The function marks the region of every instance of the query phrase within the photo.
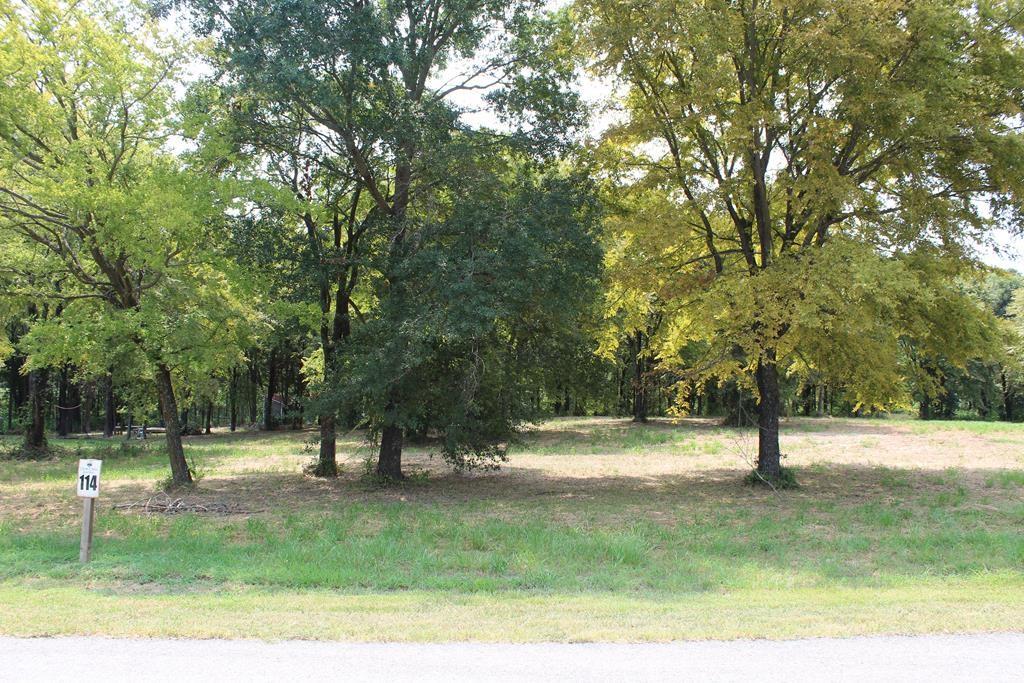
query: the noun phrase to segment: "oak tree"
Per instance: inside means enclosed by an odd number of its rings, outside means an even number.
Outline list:
[[[1020,229],[1024,147],[1019,128],[1024,81],[1023,14],[1016,0],[713,0],[681,3],[656,0],[579,0],[575,11],[586,27],[584,42],[599,72],[620,82],[623,118],[604,138],[625,156],[621,185],[657,188],[679,206],[686,224],[677,230],[672,248],[659,254],[660,265],[671,271],[686,304],[675,327],[677,339],[692,337],[698,320],[711,344],[702,368],[752,379],[759,398],[758,473],[768,480],[780,476],[780,374],[814,347],[821,363],[839,345],[830,332],[839,330],[854,353],[842,371],[870,382],[872,366],[886,366],[893,358],[870,358],[871,349],[894,349],[875,325],[898,307],[874,296],[894,272],[907,275],[906,284],[916,287],[913,252],[921,250],[955,262],[970,258],[974,242],[984,241],[993,224]]]

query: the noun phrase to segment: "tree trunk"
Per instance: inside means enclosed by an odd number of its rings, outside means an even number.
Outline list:
[[[13,418],[16,390],[16,376],[14,368],[13,358],[8,358],[5,363],[5,369],[7,373],[7,382],[8,390],[6,410],[7,416],[5,432],[9,433],[12,429],[13,425]]]
[[[401,470],[401,460],[403,444],[403,433],[402,428],[391,424],[385,424],[382,433],[377,468],[377,474],[387,479],[394,480],[403,480],[404,476]]]
[[[396,164],[394,189],[391,213],[394,220],[396,229],[389,244],[386,277],[390,295],[397,304],[401,300],[403,289],[398,276],[399,269],[397,267],[405,256],[406,216],[411,194],[412,165],[416,152],[415,144],[405,140],[400,146],[402,162]],[[397,406],[400,396],[387,396],[388,402],[384,417],[377,467],[377,474],[389,480],[402,480],[401,461],[403,442],[403,428],[395,424],[393,416],[398,414]]]
[[[191,484],[193,480],[183,452],[181,429],[178,419],[178,413],[170,370],[165,364],[161,363],[157,365],[156,379],[160,408],[165,425],[165,432],[173,484],[177,486]]]
[[[334,414],[322,413],[320,417],[320,444],[318,461],[313,473],[317,477],[333,478],[338,476],[336,457],[336,418]]]
[[[82,431],[83,417],[83,385],[74,382],[69,383],[69,398],[72,406],[68,420],[69,430],[72,433],[79,433]]]
[[[646,389],[645,364],[643,356],[643,343],[644,337],[642,331],[637,330],[635,336],[634,363],[634,381],[633,422],[643,423],[647,422],[648,416],[647,393]]]
[[[1007,421],[1012,421],[1014,417],[1013,408],[1013,397],[1012,390],[1009,385],[1005,370],[1001,372],[1002,397],[1003,401],[1003,419]]]
[[[24,446],[26,450],[41,450],[47,448],[47,443],[45,431],[45,393],[47,381],[47,371],[43,369],[37,369],[29,372],[28,379],[28,399],[29,421],[25,431]]]
[[[104,382],[104,408],[105,412],[104,421],[104,437],[109,438],[113,436],[116,425],[116,411],[112,375],[108,374]]]
[[[268,371],[267,386],[264,404],[264,430],[271,431],[276,428],[276,420],[273,414],[273,398],[276,391],[277,360],[275,351],[271,350],[268,363]]]
[[[919,405],[919,419],[924,420],[931,420],[931,398],[925,395],[922,398]]]
[[[337,415],[333,408],[329,408],[321,411],[318,417],[320,428],[320,441],[318,462],[314,470],[314,475],[320,477],[336,477],[338,473],[336,461],[336,429]],[[335,347],[327,327],[324,324],[321,328],[321,346],[324,357],[324,370],[326,378],[332,379],[335,367]],[[339,306],[343,302],[339,301]]]
[[[24,357],[15,354],[7,360],[6,365],[8,373],[8,388],[7,421],[6,432],[11,434],[14,430],[14,416],[23,406],[26,400],[27,390],[26,384],[27,378],[20,371],[24,363]]]
[[[305,422],[305,417],[304,413],[305,409],[303,397],[305,397],[307,392],[307,385],[304,377],[301,371],[301,365],[297,365],[295,374],[296,376],[296,390],[297,396],[294,400],[296,405],[293,415],[291,428],[294,430],[299,430],[303,429]]]
[[[59,437],[68,437],[70,430],[71,407],[69,404],[69,375],[67,366],[65,364],[60,370],[58,378],[58,388],[56,430]]]
[[[237,428],[238,407],[237,404],[237,383],[236,370],[232,368],[230,377],[229,394],[230,431],[235,432]]]
[[[781,453],[779,439],[780,392],[777,366],[774,361],[774,353],[769,353],[765,359],[759,361],[756,373],[756,378],[760,396],[758,404],[758,425],[759,429],[757,471],[763,477],[769,480],[777,479],[781,473]]]
[[[249,411],[249,424],[254,427],[258,424],[258,397],[260,382],[259,372],[258,367],[255,361],[250,360],[248,363],[248,369],[249,381],[247,389],[247,396]]]
[[[92,421],[95,403],[96,389],[95,383],[91,381],[82,387],[81,396],[81,431],[88,435],[92,432]]]
[[[211,426],[212,416],[212,401],[207,400],[205,409],[204,426],[204,433],[209,436],[212,432]]]

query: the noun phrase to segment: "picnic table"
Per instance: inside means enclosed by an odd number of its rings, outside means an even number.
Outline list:
[[[134,425],[131,429],[130,437],[140,440],[146,439],[149,434],[161,434],[166,432],[166,429],[161,427],[149,427],[146,425]]]

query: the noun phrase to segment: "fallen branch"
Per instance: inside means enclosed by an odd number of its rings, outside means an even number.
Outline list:
[[[245,510],[232,503],[218,502],[191,502],[183,498],[173,498],[165,493],[160,493],[143,501],[115,504],[112,509],[124,511],[135,511],[148,514],[157,513],[163,514],[196,513],[219,514],[225,515],[234,514],[252,514],[253,511]]]

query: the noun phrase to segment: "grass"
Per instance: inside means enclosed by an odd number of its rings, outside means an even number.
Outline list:
[[[986,479],[986,487],[998,486],[1004,488],[1024,487],[1024,471],[1014,470],[1002,471],[990,475]]]
[[[459,594],[417,591],[377,594],[344,594],[321,590],[262,591],[250,589],[211,590],[202,588],[188,593],[138,593],[111,587],[81,589],[44,583],[27,589],[18,585],[0,584],[0,605],[4,605],[4,632],[23,636],[93,634],[117,637],[283,638],[431,642],[459,640],[494,642],[569,641],[664,641],[682,639],[757,638],[787,638],[895,633],[1008,631],[1020,628],[1024,599],[1017,585],[932,584],[870,591],[847,589],[762,590],[742,592],[657,596],[599,594]]]
[[[301,475],[309,433],[217,435],[190,439],[188,451],[207,475],[188,501],[226,501],[247,514],[165,516],[113,510],[112,503],[144,500],[155,493],[166,468],[159,441],[127,446],[96,439],[68,440],[50,461],[0,461],[0,634],[82,634],[385,640],[643,640],[1005,630],[1024,624],[1024,473],[1018,447],[954,425],[888,420],[791,422],[784,427],[783,450],[802,487],[779,493],[743,486],[751,434],[698,420],[635,425],[616,419],[555,420],[527,436],[501,472],[464,476],[448,472],[422,450],[409,452],[409,464],[429,475],[416,485],[378,491],[360,485],[360,462],[367,452],[355,435],[342,441],[343,477],[324,482]],[[93,563],[77,564],[79,507],[71,488],[75,459],[84,453],[105,459]],[[1024,436],[1024,428],[1002,430],[1002,437]]]
[[[926,434],[938,431],[962,431],[980,435],[1010,433],[1020,435],[1022,427],[1021,423],[977,420],[944,420],[942,421],[907,421],[913,431],[919,434]]]
[[[826,513],[807,506],[752,520],[748,509],[708,512],[690,521],[663,526],[649,521],[610,521],[610,510],[589,511],[598,519],[590,524],[557,522],[557,506],[517,512],[513,520],[478,513],[459,518],[449,508],[431,505],[411,508],[392,503],[351,505],[317,513],[307,512],[244,520],[209,520],[196,515],[142,518],[104,510],[99,521],[96,560],[83,571],[76,563],[77,538],[62,531],[24,532],[6,525],[0,529],[0,579],[73,579],[81,576],[93,581],[184,586],[203,581],[270,588],[323,588],[347,591],[431,590],[473,592],[528,590],[551,592],[695,592],[713,590],[753,590],[771,573],[776,585],[798,588],[906,586],[923,568],[931,575],[965,578],[1016,572],[1024,563],[1024,542],[1012,524],[1024,521],[1024,505],[1007,515],[1004,525],[994,526],[983,512],[964,507],[958,493],[944,491],[914,502],[914,509],[897,510],[872,502]]]

